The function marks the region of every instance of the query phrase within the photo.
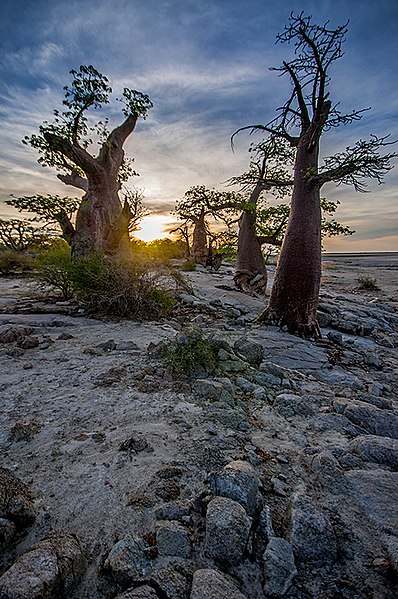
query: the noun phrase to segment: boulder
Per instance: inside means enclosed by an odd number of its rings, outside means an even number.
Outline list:
[[[34,496],[26,484],[13,473],[9,470],[4,468],[0,468],[0,517],[10,520],[18,527],[24,527],[31,524],[35,519]]]
[[[120,595],[117,596],[116,599],[160,599],[156,592],[153,588],[147,585],[144,585],[133,589],[129,589]]]
[[[382,464],[398,471],[398,440],[387,437],[381,437],[370,435],[358,437],[350,441],[350,448],[365,461],[367,461]]]
[[[348,404],[344,411],[344,415],[355,424],[373,435],[398,439],[398,415],[389,411],[380,409],[370,404],[366,404],[358,401],[355,405]]]
[[[157,548],[160,556],[174,556],[184,558],[189,558],[191,554],[191,545],[189,533],[180,523],[173,521],[168,521],[158,524],[156,535]]]
[[[293,548],[294,555],[297,561],[306,564],[311,564],[317,566],[324,566],[332,564],[336,559],[337,554],[336,539],[333,528],[328,518],[316,505],[310,498],[297,493],[293,500],[288,528],[288,538]]]
[[[287,592],[291,585],[293,580],[297,573],[292,547],[284,538],[271,537],[263,556],[263,568],[265,583],[263,588],[265,595],[272,597],[282,597]]]
[[[224,497],[217,497],[209,503],[206,516],[206,526],[205,549],[206,555],[214,560],[233,565],[241,561],[247,544],[251,526],[251,520],[242,506],[235,501]]]
[[[234,344],[234,349],[236,354],[251,365],[259,365],[263,359],[264,355],[264,348],[260,344],[243,337],[236,340]]]
[[[149,572],[151,564],[150,555],[151,548],[144,540],[139,537],[129,534],[114,545],[107,558],[104,565],[105,570],[109,570],[117,583],[125,585],[133,583],[137,579],[145,575]]]
[[[57,532],[49,535],[22,555],[0,578],[0,598],[5,599],[52,599],[56,597],[68,596],[68,593],[76,583],[84,567],[84,561],[81,543],[76,536],[63,532]]]
[[[258,490],[258,477],[252,465],[245,461],[237,460],[227,464],[221,471],[213,475],[211,479],[211,488],[214,495],[227,497],[236,501],[242,505],[250,516],[254,514],[256,506]]]
[[[202,569],[196,571],[193,576],[192,589],[190,599],[248,599],[239,590],[236,583],[232,578],[212,569]]]

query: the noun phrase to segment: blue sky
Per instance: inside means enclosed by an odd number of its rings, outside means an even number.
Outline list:
[[[291,12],[303,11],[320,24],[330,18],[332,27],[350,20],[344,56],[332,69],[331,96],[348,112],[355,108],[373,107],[360,122],[327,133],[322,140],[322,154],[327,155],[371,134],[398,136],[398,37],[398,4],[393,0],[355,0],[270,2],[266,0],[112,0],[52,0],[2,0],[0,13],[0,201],[12,194],[21,195],[49,192],[74,196],[74,191],[57,180],[54,171],[38,166],[36,152],[20,143],[24,135],[34,133],[41,122],[52,117],[52,109],[61,107],[64,85],[69,82],[68,71],[82,64],[92,64],[109,78],[116,95],[125,86],[144,91],[151,96],[154,106],[146,121],[141,121],[125,146],[128,154],[135,158],[135,168],[141,175],[128,183],[144,189],[148,204],[156,213],[167,215],[177,199],[192,185],[203,184],[220,188],[225,180],[244,171],[250,158],[247,149],[253,139],[246,134],[239,135],[234,154],[230,146],[230,136],[238,127],[253,123],[266,123],[285,100],[290,89],[289,81],[268,69],[291,57],[291,46],[274,44],[276,34],[282,30]],[[398,171],[396,167],[387,177],[384,185],[369,184],[369,194],[358,194],[348,187],[325,186],[322,193],[330,199],[342,201],[337,217],[357,230],[355,237],[330,241],[326,248],[332,251],[398,250]],[[121,104],[113,101],[106,111],[113,126],[122,120]],[[0,217],[10,216],[10,208],[0,202]]]

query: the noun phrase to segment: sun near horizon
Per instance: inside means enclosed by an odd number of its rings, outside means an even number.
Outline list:
[[[133,236],[145,242],[149,242],[166,237],[169,235],[166,229],[167,225],[171,226],[171,219],[167,215],[159,214],[152,214],[143,218],[140,224],[140,230],[134,231]]]

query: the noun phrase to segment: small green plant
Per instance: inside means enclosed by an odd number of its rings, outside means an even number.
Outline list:
[[[42,286],[49,286],[54,289],[61,292],[63,299],[68,300],[74,295],[73,268],[71,257],[70,247],[66,244],[57,246],[53,249],[38,256],[36,261],[37,269],[37,278]]]
[[[163,354],[165,362],[172,368],[173,372],[177,374],[196,375],[200,375],[212,373],[216,369],[218,362],[218,345],[204,337],[200,331],[196,329],[190,329],[187,333],[181,334],[174,340],[167,343]]]
[[[186,261],[182,263],[181,268],[182,271],[188,272],[195,271],[196,269],[196,264],[194,261],[190,260],[186,260]]]
[[[357,281],[358,283],[357,288],[361,290],[368,290],[370,291],[379,290],[380,288],[377,282],[376,278],[369,277],[365,276],[360,276],[362,277],[358,277]]]

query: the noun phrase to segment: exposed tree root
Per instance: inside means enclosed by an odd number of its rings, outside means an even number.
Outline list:
[[[254,273],[247,270],[238,270],[234,276],[234,280],[236,287],[248,294],[258,296],[264,296],[266,292],[267,282],[267,277],[262,273]]]
[[[271,309],[267,306],[260,314],[257,319],[258,322],[265,324],[272,324],[286,329],[289,333],[298,335],[303,338],[321,339],[322,336],[318,321],[310,315],[305,323],[302,318],[298,318],[298,314],[284,313]]]

